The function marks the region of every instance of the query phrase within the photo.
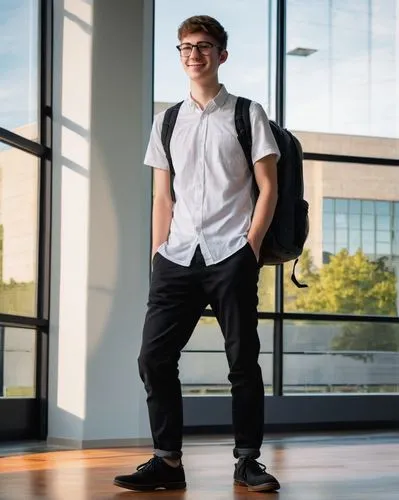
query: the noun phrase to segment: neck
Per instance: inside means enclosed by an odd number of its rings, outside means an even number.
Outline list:
[[[205,108],[207,104],[210,100],[214,99],[219,92],[221,88],[221,84],[216,80],[208,83],[202,83],[200,84],[195,82],[191,82],[191,96],[194,101],[203,109]]]

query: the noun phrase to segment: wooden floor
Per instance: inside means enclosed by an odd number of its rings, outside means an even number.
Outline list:
[[[192,500],[238,500],[264,498],[272,498],[283,500],[399,500],[399,433],[379,434],[364,434],[358,435],[288,436],[266,440],[262,452],[262,461],[281,482],[281,490],[277,493],[249,493],[246,488],[233,486],[232,475],[234,460],[231,454],[231,439],[212,438],[197,440],[190,438],[184,449],[184,462],[188,486],[186,491],[170,492],[135,493],[112,486],[113,477],[118,474],[130,473],[138,465],[146,461],[151,454],[151,449],[133,448],[25,453],[19,448],[14,456],[11,449],[3,453],[0,445],[0,500],[46,499],[51,500],[143,499]]]

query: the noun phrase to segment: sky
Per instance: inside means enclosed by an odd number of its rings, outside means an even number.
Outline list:
[[[37,121],[38,105],[38,26],[38,0],[0,0],[0,127],[11,129],[23,125]]]
[[[399,138],[399,0],[287,0],[287,51],[300,47],[316,49],[315,53],[307,57],[286,56],[286,127],[296,130]],[[180,22],[191,15],[204,13],[216,17],[225,27],[229,34],[229,59],[220,69],[220,79],[231,93],[251,98],[261,103],[271,118],[275,116],[275,36],[276,0],[205,0],[195,3],[184,0],[156,0],[155,27],[155,101],[175,102],[182,99],[188,94],[188,83],[179,62],[176,32]],[[0,0],[0,126],[9,129],[36,121],[38,110],[37,87],[38,71],[38,0]]]
[[[287,52],[298,47],[312,48],[318,51],[308,57],[286,56],[286,126],[295,130],[392,137],[399,137],[399,0],[331,0],[287,0]],[[242,95],[258,101],[264,106],[270,117],[274,118],[275,82],[275,37],[276,1],[260,0],[201,0],[201,11],[186,0],[156,0],[155,76],[155,101],[178,101],[188,93],[188,84],[181,68],[175,47],[177,26],[188,16],[204,13],[217,18],[229,33],[229,60],[221,67],[220,78],[231,93]],[[273,29],[268,29],[271,14]],[[269,46],[273,55],[269,58]]]

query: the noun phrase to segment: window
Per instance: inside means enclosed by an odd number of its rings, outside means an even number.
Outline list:
[[[10,130],[32,141],[38,141],[39,87],[39,32],[39,0],[2,0],[0,8],[0,43],[1,47],[0,58],[0,127]]]
[[[397,325],[399,280],[399,169],[383,165],[344,163],[318,160],[304,162],[305,196],[310,205],[310,233],[297,269],[298,279],[310,285],[308,289],[297,289],[291,282],[292,263],[284,264],[284,313],[275,302],[275,268],[262,267],[259,284],[259,299],[261,352],[260,356],[266,395],[272,391],[273,367],[278,372],[279,340],[283,339],[283,387],[285,393],[398,392],[398,360]],[[341,0],[287,0],[284,104],[285,126],[293,131],[300,141],[305,153],[389,159],[391,164],[399,155],[398,107],[392,104],[396,102],[398,54],[396,41],[399,31],[398,1],[358,0],[352,3]],[[203,11],[221,21],[229,33],[229,60],[221,69],[221,79],[230,92],[256,100],[263,105],[271,118],[275,118],[276,44],[276,2],[254,0],[248,9],[248,2],[207,1],[201,4]],[[215,318],[207,316],[202,319],[181,356],[180,371],[184,394],[228,394],[230,389],[226,376],[228,370],[221,333]],[[191,5],[179,0],[172,13],[166,0],[156,2],[155,31],[155,113],[186,97],[188,86],[175,49],[177,25],[184,19],[197,13]],[[331,321],[288,320],[290,313],[330,315]],[[371,315],[390,316],[393,323],[365,323],[362,317]],[[337,314],[359,317],[353,322],[336,321]]]
[[[250,10],[245,2],[233,2],[226,0],[217,2],[206,0],[201,3],[201,11],[219,20],[229,34],[228,46],[229,56],[227,61],[220,69],[220,81],[224,83],[230,93],[246,97],[261,103],[271,119],[275,117],[275,106],[276,2],[264,0],[252,0]],[[186,97],[188,93],[188,85],[187,78],[182,68],[176,48],[178,27],[183,20],[198,13],[192,5],[180,0],[174,1],[174,8],[170,10],[170,2],[166,0],[158,0],[156,4],[155,21],[154,112],[157,113]],[[180,366],[182,383],[184,394],[195,393],[201,394],[222,393],[230,391],[227,378],[228,368],[224,351],[222,335],[215,317],[203,317],[182,355]],[[258,287],[259,293],[259,311],[270,312],[275,309],[275,269],[271,267],[261,269]],[[269,329],[265,334],[266,323],[262,324],[260,331],[267,346],[261,356],[266,377],[265,386],[266,394],[271,392],[272,380],[272,323],[266,324]]]
[[[0,313],[4,313],[23,316],[36,316],[37,266],[38,210],[38,186],[39,158],[14,148],[7,148],[0,152],[0,299]]]
[[[331,322],[287,321],[285,325],[284,348],[284,394],[318,393],[399,393],[399,324],[353,322]]]
[[[2,318],[0,326],[0,439],[3,435],[8,439],[38,438],[45,439],[46,410],[47,346],[49,279],[49,263],[46,257],[50,254],[49,215],[51,193],[50,177],[51,166],[48,153],[51,149],[50,118],[51,112],[50,65],[51,57],[50,42],[52,2],[34,0],[3,0],[0,4],[0,254],[0,314]],[[15,419],[15,412],[30,418]],[[45,107],[48,118],[41,121]]]
[[[286,126],[297,131],[306,151],[362,156],[399,158],[399,108],[395,105],[397,101],[398,75],[396,69],[399,63],[397,45],[399,30],[398,1],[358,0],[350,2],[343,0],[322,1],[318,0],[287,0],[287,55]]]
[[[179,366],[183,395],[203,395],[230,394],[230,385],[228,378],[229,369],[224,348],[224,339],[215,318],[203,318],[183,352]],[[263,379],[266,395],[272,394],[273,382],[273,321],[259,320],[258,330],[261,344],[259,363],[262,369]]]
[[[36,369],[36,332],[32,330],[0,326],[0,398],[34,398],[36,393],[35,371]]]
[[[398,202],[371,200],[355,200],[323,198],[323,253],[329,252],[335,254],[344,249],[348,250],[351,255],[360,250],[372,259],[385,258],[390,262],[397,256],[394,243],[399,237],[397,228],[399,224],[396,220],[398,216],[395,212],[395,206]],[[348,207],[354,208],[354,200],[360,212],[354,215]],[[331,207],[333,207],[333,213],[335,217],[332,218]]]
[[[224,83],[230,93],[243,96],[260,102],[270,117],[274,117],[275,89],[275,0],[252,0],[250,9],[245,2],[224,0],[216,2],[212,0],[202,0],[200,11],[219,20],[229,34],[228,46],[229,56],[227,61],[220,69],[220,81]],[[159,112],[170,105],[183,99],[188,95],[188,83],[176,50],[177,34],[178,27],[183,20],[199,13],[195,6],[182,0],[174,0],[172,10],[168,0],[158,0],[156,4],[155,21],[155,49],[154,104],[155,112]]]
[[[399,194],[399,169],[394,167],[324,162],[304,161],[305,198],[310,202],[310,231],[304,252],[299,261],[299,280],[309,284],[308,289],[297,289],[290,281],[292,265],[285,265],[285,312],[291,312],[398,316],[399,264],[398,246],[399,234],[398,212]],[[385,199],[373,199],[379,195]]]

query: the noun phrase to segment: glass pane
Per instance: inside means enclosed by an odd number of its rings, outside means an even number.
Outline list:
[[[338,213],[342,213],[347,214],[349,209],[349,205],[348,201],[350,200],[342,199],[338,199],[336,200],[335,201],[335,211]]]
[[[362,250],[367,254],[374,254],[375,252],[375,235],[374,231],[363,231],[362,234]]]
[[[381,256],[385,256],[389,257],[391,253],[391,247],[390,243],[381,242],[377,242],[376,245],[376,252],[379,257]]]
[[[377,229],[380,230],[390,230],[390,224],[391,220],[389,215],[377,215]]]
[[[329,244],[333,244],[334,242],[334,231],[329,229],[324,229],[323,232],[323,245]]]
[[[224,342],[222,334],[215,318],[202,318],[190,340],[183,352],[179,363],[180,377],[183,394],[196,394],[200,395],[221,394],[230,395],[230,385],[228,378],[229,369],[224,350]],[[272,394],[273,364],[272,354],[273,350],[273,322],[269,320],[259,320],[258,330],[261,346],[259,361],[262,370],[265,394]]]
[[[335,220],[336,228],[340,229],[344,229],[348,228],[348,216],[345,214],[337,213],[335,217],[336,217],[336,222]]]
[[[377,215],[390,215],[390,203],[385,201],[377,201],[375,205],[376,207],[376,211]]]
[[[360,231],[350,231],[349,236],[349,253],[352,254],[356,253],[360,248],[361,250],[361,235]]]
[[[377,0],[349,2],[345,0],[324,1],[316,0],[287,0],[287,48],[286,65],[287,69],[286,110],[287,127],[296,131],[305,151],[365,156],[398,158],[399,154],[399,108],[394,104],[397,100],[399,54],[397,44],[399,33],[399,0],[381,1]]]
[[[287,321],[284,325],[284,393],[399,393],[399,325],[358,322],[343,323],[339,322],[317,322],[301,321],[291,322]]]
[[[334,215],[331,213],[324,213],[323,216],[323,226],[325,229],[334,230],[335,224],[334,225],[335,220]]]
[[[200,10],[220,21],[229,34],[228,49],[231,57],[220,68],[220,81],[225,83],[227,90],[233,94],[247,97],[260,102],[271,119],[275,116],[274,106],[275,100],[275,52],[276,34],[275,30],[276,2],[269,0],[253,0],[250,9],[245,2],[232,2],[228,0],[202,0]],[[182,0],[174,0],[172,10],[170,0],[157,0],[155,10],[155,36],[154,87],[155,113],[161,111],[173,103],[184,99],[188,94],[188,85],[187,78],[182,68],[176,48],[177,40],[177,29],[182,21],[196,13],[192,3]],[[261,34],[254,38],[253,33]]]
[[[390,252],[393,242],[394,231],[377,231],[375,224],[377,217],[390,217],[374,214],[375,199],[379,200],[384,197],[392,212],[391,204],[398,201],[399,169],[382,167],[378,165],[338,164],[327,162],[304,161],[304,172],[305,197],[309,203],[309,234],[304,251],[298,262],[297,275],[299,281],[310,285],[305,289],[298,289],[291,281],[292,264],[288,263],[284,267],[285,310],[289,312],[336,313],[367,315],[397,315],[399,283],[397,281],[399,273],[394,272]],[[324,213],[324,202],[325,198],[342,202],[349,201],[349,228],[343,228],[346,216],[344,212]],[[362,214],[351,214],[351,199],[361,203]],[[376,257],[387,256],[387,262],[380,264],[375,262]],[[363,229],[359,229],[359,215],[363,223]],[[333,216],[335,228],[325,221],[331,221]],[[378,249],[375,245],[379,241]]]
[[[275,278],[276,272],[274,266],[265,266],[261,268],[259,275],[258,288],[258,296],[259,300],[258,307],[258,311],[265,312],[270,312],[275,310]]]
[[[34,398],[36,390],[35,384],[36,346],[36,332],[32,330],[0,326],[0,397],[7,398],[17,397],[20,398]]]
[[[335,254],[335,247],[334,242],[330,242],[328,241],[324,243],[323,244],[323,263],[324,263],[326,259],[328,261],[330,256],[333,254]]]
[[[375,227],[375,217],[371,215],[363,215],[362,218],[362,228],[365,230],[373,231]]]
[[[38,90],[39,72],[39,0],[1,0],[0,5],[0,47],[0,126],[32,140],[38,140],[38,114],[39,94]]]
[[[346,247],[348,243],[348,232],[345,228],[345,230],[337,229],[336,232],[336,244],[337,248],[342,248],[340,247],[346,248]]]
[[[375,208],[374,201],[362,201],[362,213],[365,214],[374,214],[375,212]]]
[[[377,231],[377,242],[384,243],[390,243],[391,239],[391,235],[389,231]]]
[[[349,225],[351,230],[354,229],[360,229],[361,225],[361,218],[360,214],[351,214],[349,217]]]
[[[334,200],[326,198],[323,201],[323,208],[324,212],[334,212]]]
[[[399,233],[396,233],[394,238],[392,251],[394,256],[399,257]]]
[[[0,313],[34,316],[36,315],[37,259],[38,215],[38,181],[39,163],[36,157],[12,148],[8,148],[0,152],[0,240],[1,244],[0,263]]]
[[[361,212],[361,201],[359,200],[350,200],[349,203],[349,209],[351,214],[360,214]]]

